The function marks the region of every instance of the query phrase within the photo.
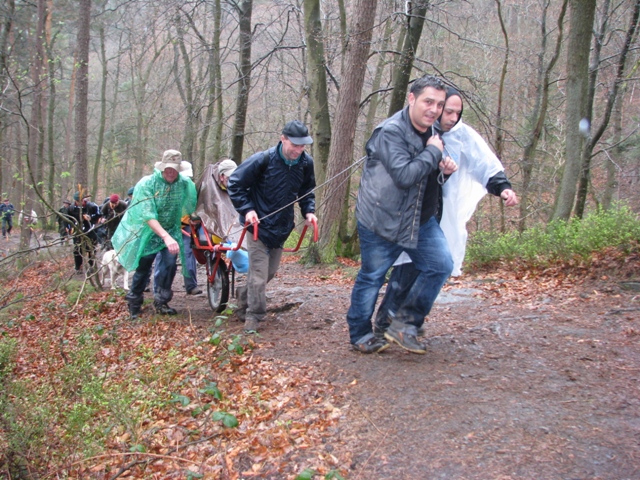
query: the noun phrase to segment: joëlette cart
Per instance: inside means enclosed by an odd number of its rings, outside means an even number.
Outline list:
[[[213,311],[219,313],[225,310],[229,299],[229,292],[234,290],[235,274],[233,263],[227,256],[226,252],[240,250],[249,225],[245,225],[235,247],[222,243],[219,238],[210,234],[202,222],[198,219],[192,219],[190,223],[191,231],[192,250],[198,263],[206,265],[207,281],[207,292],[209,304]],[[305,225],[295,248],[284,249],[283,252],[295,252],[299,250],[309,226]],[[313,241],[317,243],[318,237],[317,222],[313,221]],[[258,225],[254,225],[253,232],[254,241],[258,239]]]

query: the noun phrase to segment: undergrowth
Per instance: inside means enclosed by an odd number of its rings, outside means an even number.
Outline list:
[[[477,232],[468,239],[465,264],[468,270],[484,268],[499,263],[506,263],[523,268],[541,268],[560,263],[567,263],[588,265],[594,253],[610,249],[616,249],[622,257],[638,250],[640,242],[640,218],[626,206],[619,206],[613,209],[597,211],[589,214],[582,219],[573,219],[569,221],[553,221],[546,225],[533,227],[521,233],[517,232],[500,233],[492,232]]]

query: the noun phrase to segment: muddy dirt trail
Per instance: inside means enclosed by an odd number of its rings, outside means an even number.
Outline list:
[[[464,276],[446,286],[426,323],[428,354],[414,355],[394,345],[381,354],[365,355],[350,350],[345,319],[352,284],[338,271],[325,267],[308,268],[288,260],[268,288],[269,315],[260,330],[256,355],[314,367],[342,394],[341,419],[332,444],[326,446],[327,452],[349,452],[348,479],[640,479],[640,294],[626,289],[614,278],[583,281],[552,279],[498,279]],[[189,310],[193,318],[211,318],[206,297],[187,297],[179,292],[171,305]],[[242,325],[231,318],[231,329],[240,333]]]

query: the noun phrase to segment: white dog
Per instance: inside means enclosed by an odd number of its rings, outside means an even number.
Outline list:
[[[119,274],[122,274],[124,279],[124,289],[129,290],[128,282],[129,274],[119,262],[117,258],[116,250],[108,250],[103,255],[99,271],[100,283],[104,286],[104,273],[108,268],[111,282],[111,289],[116,289],[116,280]]]

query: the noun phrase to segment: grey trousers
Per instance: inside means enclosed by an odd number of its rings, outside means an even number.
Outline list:
[[[247,285],[237,289],[238,310],[242,313],[246,310],[245,318],[248,320],[262,321],[266,314],[266,285],[275,275],[279,267],[282,254],[282,249],[268,249],[260,240],[254,241],[252,236],[248,235],[245,240],[249,258],[249,269],[247,277]]]

